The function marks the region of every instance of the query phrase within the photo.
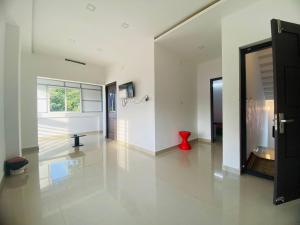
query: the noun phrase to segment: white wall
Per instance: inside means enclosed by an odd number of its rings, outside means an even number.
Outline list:
[[[284,1],[278,0],[262,0],[246,8],[228,16],[222,20],[222,54],[223,88],[223,124],[224,132],[223,139],[223,165],[229,167],[240,170],[240,146],[239,99],[239,47],[247,45],[270,38],[271,36],[270,20],[275,18],[300,24],[300,0],[288,0]]]
[[[4,64],[5,62],[4,71],[5,75],[4,76],[4,107],[5,133],[6,153],[6,157],[11,158],[17,156],[21,154],[21,133],[20,108],[20,90],[19,86],[20,82],[20,36],[19,27],[15,25],[6,24],[5,29],[5,57]]]
[[[21,107],[22,129],[22,148],[38,147],[38,142],[37,135],[38,137],[37,116],[37,89],[36,80],[37,76],[74,81],[92,83],[101,85],[105,83],[105,72],[104,68],[88,64],[85,66],[68,62],[61,58],[56,58],[54,57],[36,54],[29,54],[26,53],[22,54],[21,75]]]
[[[177,133],[181,130],[186,130],[192,133],[190,139],[194,139],[197,138],[197,118],[196,75],[196,65],[178,57],[175,53],[173,53],[156,43],[155,46],[155,147],[157,151],[180,144],[180,139]]]
[[[96,131],[99,132],[104,130],[102,125],[103,119],[102,120],[103,112],[97,113],[43,113],[39,113],[38,120],[38,137],[47,137],[61,135],[67,135],[71,134],[80,133],[92,132]]]
[[[153,152],[155,151],[155,130],[154,101],[155,103],[154,94],[154,46],[152,38],[141,39],[132,44],[131,50],[123,61],[115,65],[108,70],[106,83],[110,83],[116,81],[118,85],[131,81],[134,82],[136,90],[136,96],[135,100],[139,101],[143,96],[148,95],[151,99],[147,102],[143,102],[140,104],[129,103],[126,107],[122,107],[120,99],[118,97],[117,106],[117,139],[126,143],[134,145]],[[117,98],[118,96],[118,87],[117,89]]]
[[[4,53],[5,43],[4,45],[5,37],[5,28],[3,6],[3,1],[0,1],[0,182],[2,181],[3,175],[3,167],[4,167],[3,163],[6,157],[5,134],[4,121]]]
[[[222,77],[222,61],[221,57],[198,64],[197,69],[197,114],[198,134],[198,138],[204,139],[211,140],[211,127],[210,120],[211,122],[210,101],[210,79],[216,78],[218,77]]]

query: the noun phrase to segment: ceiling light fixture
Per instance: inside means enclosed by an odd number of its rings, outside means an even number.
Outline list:
[[[94,12],[96,10],[96,6],[90,3],[88,3],[86,7],[86,9],[92,12]]]
[[[65,61],[78,64],[83,65],[84,65],[85,67],[86,63],[75,60],[67,58],[65,58]]]
[[[129,28],[129,24],[125,22],[123,23],[122,23],[121,27],[125,29]]]

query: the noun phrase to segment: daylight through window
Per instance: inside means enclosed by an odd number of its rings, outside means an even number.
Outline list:
[[[37,83],[38,110],[39,113],[58,112],[80,112],[84,113],[95,112],[102,112],[102,88],[101,86],[72,82],[68,82],[56,80],[38,78]]]

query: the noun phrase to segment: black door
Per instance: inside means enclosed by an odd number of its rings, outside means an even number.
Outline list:
[[[275,154],[276,160],[276,170],[274,186],[274,203],[279,204],[299,198],[300,198],[300,112],[300,25],[299,25],[277,20],[271,20],[272,34],[273,61],[274,71],[274,81],[276,134],[276,150]]]
[[[116,102],[116,82],[106,85],[106,113],[107,111],[106,118],[106,122],[107,120],[106,127],[106,138],[113,139],[114,141],[117,137],[117,121]]]

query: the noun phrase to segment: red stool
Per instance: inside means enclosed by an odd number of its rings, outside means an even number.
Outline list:
[[[191,132],[187,131],[179,131],[179,135],[181,136],[182,140],[181,144],[179,146],[180,149],[183,150],[190,150],[191,148],[191,147],[188,141],[188,138],[191,134]]]

